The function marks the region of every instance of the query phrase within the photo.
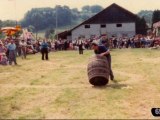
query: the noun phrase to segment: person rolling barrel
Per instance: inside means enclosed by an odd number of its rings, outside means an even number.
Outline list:
[[[98,41],[93,41],[91,45],[92,49],[93,49],[95,54],[97,54],[101,56],[105,56],[107,59],[106,60],[108,61],[109,67],[109,72],[110,80],[114,81],[112,80],[114,80],[113,70],[112,72],[111,63],[111,59],[110,50],[106,47],[103,45],[99,45]]]

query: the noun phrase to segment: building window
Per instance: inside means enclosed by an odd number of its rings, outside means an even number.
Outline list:
[[[122,24],[116,24],[117,27],[122,27]]]
[[[106,28],[106,25],[105,24],[101,24],[101,28]]]
[[[90,25],[85,25],[86,30],[88,28],[90,28]]]

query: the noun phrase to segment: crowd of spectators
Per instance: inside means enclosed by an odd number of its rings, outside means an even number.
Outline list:
[[[52,40],[46,40],[48,44],[48,51],[60,51],[65,50],[63,51],[70,50],[76,50],[80,49],[82,50],[79,54],[83,54],[83,50],[88,50],[91,49],[91,44],[93,40],[95,40],[99,41],[99,44],[105,44],[108,48],[113,49],[133,48],[145,48],[156,47],[160,45],[160,40],[156,40],[154,37],[148,36],[136,36],[131,38],[127,37],[123,37],[119,38],[115,37],[108,38],[105,36],[98,36],[100,37],[96,37],[88,39],[87,39],[80,37],[76,40],[71,41],[67,40],[61,40],[63,39],[56,40],[50,41]],[[44,39],[40,39],[36,41],[35,40],[31,40],[29,39],[25,41],[26,40],[14,39],[9,38],[5,39],[1,39],[0,42],[0,64],[3,65],[12,64],[11,59],[12,58],[9,51],[9,45],[13,42],[15,45],[15,52],[14,50],[15,56],[22,56],[22,59],[25,59],[27,54],[34,54],[40,52],[41,52],[41,44]],[[13,57],[13,61],[17,64],[15,60]]]

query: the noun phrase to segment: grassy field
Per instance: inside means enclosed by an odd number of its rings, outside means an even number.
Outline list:
[[[84,55],[78,55],[78,51],[56,52],[50,53],[50,61],[41,61],[41,56],[40,54],[28,56],[27,60],[17,59],[19,66],[8,66],[6,67],[0,66],[0,119],[13,118],[19,119],[32,118],[37,119],[62,118],[83,119],[88,118],[101,119],[99,118],[118,119],[128,119],[135,118],[140,119],[149,118],[153,119],[154,118],[151,114],[151,107],[160,107],[160,80],[159,76],[160,72],[160,51],[156,50],[142,49],[125,49],[121,50],[112,50],[113,70],[117,83],[110,82],[106,87],[94,87],[88,83],[86,68],[87,66],[89,57],[93,54],[93,51],[84,51]]]

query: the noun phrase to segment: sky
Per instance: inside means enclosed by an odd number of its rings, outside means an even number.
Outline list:
[[[80,10],[85,5],[101,5],[104,9],[113,3],[115,3],[123,7],[136,14],[137,13],[141,10],[151,10],[160,9],[160,0],[0,0],[0,20],[9,20],[7,19],[15,20],[19,20],[23,19],[24,16],[27,11],[32,9],[33,8],[50,7],[54,7],[57,5],[66,5],[70,7],[71,8],[77,8]]]

